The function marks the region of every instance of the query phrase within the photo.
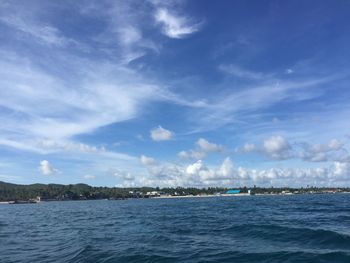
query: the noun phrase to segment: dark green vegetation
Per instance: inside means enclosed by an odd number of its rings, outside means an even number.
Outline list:
[[[39,197],[43,200],[88,200],[99,199],[140,198],[146,198],[150,196],[149,192],[156,191],[161,194],[170,195],[209,195],[219,193],[225,193],[229,188],[210,187],[208,188],[184,188],[180,187],[174,188],[154,188],[150,187],[130,188],[106,187],[94,187],[84,184],[67,185],[53,184],[42,184],[20,185],[2,182],[0,182],[0,201],[21,200],[27,200]],[[250,188],[244,187],[235,189],[241,189],[241,193],[247,193],[249,188],[256,194],[265,194],[294,193],[310,193],[333,192],[346,192],[350,191],[350,188],[317,188],[313,187],[296,189],[297,188],[264,188],[256,187]]]
[[[0,201],[19,200],[27,200],[39,197],[43,200],[87,200],[113,198],[128,198],[147,197],[147,192],[157,191],[165,194],[174,195],[190,195],[188,194],[196,195],[205,193],[206,194],[213,194],[219,192],[223,192],[227,189],[221,188],[207,188],[203,189],[191,188],[154,188],[150,187],[132,188],[104,187],[94,187],[84,184],[67,185],[55,184],[42,184],[20,185],[2,182],[0,182]]]

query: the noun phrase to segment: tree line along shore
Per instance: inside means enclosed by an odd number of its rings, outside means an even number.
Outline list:
[[[0,182],[0,202],[37,200],[44,201],[87,200],[110,199],[143,198],[166,196],[170,197],[185,196],[200,196],[225,194],[232,188],[216,187],[201,188],[187,187],[166,188],[152,187],[121,188],[119,187],[95,187],[84,184],[71,184],[67,185],[55,184],[38,184],[22,185],[3,182]],[[273,187],[257,187],[255,186],[250,188],[246,187],[241,187],[233,188],[239,190],[240,194],[300,194],[335,193],[350,192],[350,188],[327,188],[307,187],[303,188]]]

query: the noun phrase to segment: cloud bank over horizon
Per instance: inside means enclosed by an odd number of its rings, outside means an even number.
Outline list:
[[[191,1],[104,1],[95,2],[1,1],[0,9],[0,180],[21,183],[47,182],[68,183],[88,182],[95,185],[146,186],[265,186],[350,186],[350,127],[349,54],[350,37],[347,33],[349,3],[332,3],[321,1],[316,12],[312,3],[306,3],[301,7],[292,2],[282,5],[272,0],[266,6],[253,2],[249,8],[242,1],[222,3]]]

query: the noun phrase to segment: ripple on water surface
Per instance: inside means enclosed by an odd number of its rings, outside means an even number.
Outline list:
[[[207,198],[134,200],[111,201],[52,202],[24,205],[0,205],[0,262],[176,262],[350,262],[350,225],[348,204],[350,200],[350,195],[329,195],[301,196],[266,196]]]

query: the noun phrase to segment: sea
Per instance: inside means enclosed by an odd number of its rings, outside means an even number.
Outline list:
[[[350,262],[350,194],[321,194],[314,195],[262,196],[181,198],[165,199],[158,198],[146,199],[44,202],[34,204],[0,205],[0,263],[21,262],[143,262],[270,262]]]

